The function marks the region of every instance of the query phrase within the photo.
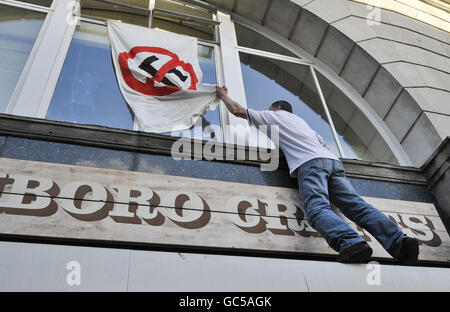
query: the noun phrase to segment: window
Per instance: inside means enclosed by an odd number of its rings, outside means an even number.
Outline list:
[[[284,55],[292,57],[296,57],[295,55],[286,49],[277,44],[263,36],[237,23],[235,23],[236,34],[237,38],[237,42],[240,47],[246,47],[250,48]]]
[[[170,14],[174,14],[179,13],[199,18],[213,20],[213,14],[210,10],[181,1],[177,0],[155,0],[155,11],[165,11]]]
[[[45,13],[37,12],[15,7],[0,4],[0,97],[0,112],[4,112],[8,104],[15,89],[17,83],[26,63],[40,31],[46,15]]]
[[[322,75],[318,72],[318,79],[321,86],[328,106],[346,158],[374,161],[386,162],[387,163],[398,164],[398,161],[384,140],[368,119],[346,95]]]
[[[398,164],[398,161],[385,141],[369,120],[343,92],[323,76],[315,71],[313,65],[301,65],[305,60],[293,57],[293,53],[258,33],[235,22],[236,34],[247,103],[248,107],[263,110],[267,109],[275,100],[285,100],[291,103],[293,109],[293,113],[303,118],[317,133],[323,137],[331,151],[340,157],[371,161],[375,161]],[[318,84],[316,84],[311,71],[317,76]],[[324,103],[320,98],[320,91],[324,97]]]
[[[214,39],[216,21],[212,21],[214,14],[206,9],[192,5],[188,5],[179,1],[119,0],[82,0],[81,11],[81,24],[76,27],[71,43],[46,115],[46,119],[97,125],[132,130],[135,126],[133,114],[123,97],[117,82],[112,61],[107,29],[105,20],[114,20],[146,27],[153,23],[153,28],[170,31],[205,39],[210,41]],[[191,129],[165,135],[184,136],[208,140],[212,139],[222,141],[219,109],[205,113]],[[199,41],[198,50],[199,63],[203,73],[203,83],[217,84],[215,60],[215,49],[216,43]],[[158,20],[158,13],[175,20],[165,19]],[[207,25],[208,35],[204,35],[201,25]]]
[[[380,133],[384,134],[387,128],[363,106],[367,103],[345,90],[340,90],[335,76],[320,68],[322,75],[316,70],[317,65],[297,55],[291,46],[282,44],[282,39],[258,24],[238,18],[240,22],[233,23],[232,16],[224,12],[218,12],[210,5],[201,1],[189,0],[81,0],[81,23],[75,25],[64,22],[69,10],[62,6],[49,9],[53,0],[24,0],[27,4],[7,4],[1,0],[0,10],[0,112],[85,124],[90,124],[130,130],[137,129],[133,114],[120,91],[114,70],[105,20],[114,20],[195,37],[198,39],[198,55],[204,83],[215,84],[226,82],[236,100],[249,107],[260,110],[267,109],[274,101],[285,100],[291,103],[295,114],[305,119],[315,131],[323,137],[331,151],[341,157],[392,163],[398,163],[392,149],[392,137],[384,138]],[[239,136],[235,126],[223,131],[225,124],[246,126],[246,121],[230,115],[222,104],[216,110],[206,112],[191,129],[165,135],[192,137],[198,139],[224,141],[231,144],[236,143],[232,136]],[[46,17],[46,12],[52,12],[31,62],[27,64],[26,75],[22,73]],[[250,140],[240,144],[263,147],[272,146],[271,142],[255,142],[252,134]],[[401,146],[393,147],[397,156],[402,154]],[[16,87],[21,75],[20,86]],[[40,87],[30,88],[37,83]],[[72,33],[72,39],[65,36]],[[258,133],[253,127],[251,133]],[[33,98],[41,99],[34,103]]]
[[[27,3],[42,6],[47,7],[51,7],[53,0],[16,0],[18,1]]]
[[[305,65],[290,63],[259,56],[246,54],[241,52],[240,57],[246,97],[248,107],[257,110],[267,110],[272,103],[279,100],[283,100],[287,101],[292,105],[293,113],[303,118],[318,134],[322,136],[330,149],[337,155],[339,155],[339,151],[330,126],[327,121],[326,116],[310,71],[310,67]]]
[[[107,30],[105,26],[88,23],[81,23],[76,29],[51,103],[47,115],[47,119],[106,126],[127,129],[133,129],[133,116],[120,91],[116,78],[112,61]]]
[[[186,35],[209,41],[215,41],[215,26],[218,23],[213,20],[213,13],[205,9],[179,1],[167,0],[155,0],[155,6],[152,17],[152,28],[163,30]]]
[[[117,0],[113,2],[100,0],[82,0],[81,9],[81,15],[88,17],[99,18],[103,20],[114,20],[137,25],[147,27],[149,23],[149,0]]]
[[[88,124],[92,124],[125,129],[133,129],[133,115],[122,95],[117,82],[112,61],[107,30],[106,26],[82,22],[76,29],[47,114],[48,119]],[[203,82],[216,84],[216,75],[214,59],[214,49],[200,44],[198,48],[199,56],[199,63],[203,73]],[[220,126],[218,109],[214,111],[208,111],[189,132],[191,136],[200,138],[204,130],[200,127],[205,127],[210,124]],[[216,133],[205,132],[205,140],[215,136],[219,140],[221,136],[220,131]],[[182,135],[188,135],[185,130]]]

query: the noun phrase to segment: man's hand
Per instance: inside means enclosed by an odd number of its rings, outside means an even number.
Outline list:
[[[225,104],[230,112],[234,115],[241,118],[247,119],[246,109],[245,109],[239,104],[231,99],[228,95],[228,90],[226,86],[220,87],[221,86],[216,86],[216,96],[225,103]]]
[[[223,100],[225,96],[226,98],[228,91],[228,90],[226,86],[220,87],[221,86],[216,86],[216,95],[219,99]]]

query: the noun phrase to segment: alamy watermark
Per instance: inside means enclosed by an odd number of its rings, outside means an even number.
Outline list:
[[[366,5],[366,8],[369,12],[366,17],[366,21],[369,26],[377,26],[381,24],[381,8],[379,7],[374,6],[370,5]]]
[[[66,268],[69,271],[66,276],[66,281],[67,285],[72,286],[80,286],[81,284],[81,266],[79,262],[77,261],[71,261],[67,263]]]
[[[376,261],[372,261],[368,263],[366,267],[369,271],[366,277],[366,281],[367,285],[372,286],[380,286],[381,284],[381,268],[380,264]]]
[[[171,149],[172,158],[176,160],[188,159],[199,160],[248,160],[260,162],[261,171],[274,171],[278,169],[279,163],[279,126],[261,126],[257,129],[244,125],[227,125],[222,128],[215,125],[209,125],[205,127],[195,127],[192,132],[190,130],[182,131],[173,131],[172,135],[182,137],[174,142]],[[221,133],[221,131],[227,134],[228,139],[226,143],[219,141],[210,135],[212,133]],[[199,138],[211,137],[206,142],[199,139],[193,139],[190,137]]]
[[[67,8],[66,22],[71,26],[73,26],[79,23],[80,4],[79,2],[74,0],[67,3],[66,10]]]

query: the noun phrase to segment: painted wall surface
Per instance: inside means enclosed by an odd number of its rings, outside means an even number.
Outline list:
[[[388,265],[379,265],[374,262],[367,264],[343,264],[331,262],[200,254],[160,252],[117,249],[0,242],[0,291],[142,291],[165,292],[251,292],[356,291],[450,291],[450,268],[411,267]],[[166,307],[176,308],[180,301],[164,303]],[[220,302],[213,307],[220,307]]]

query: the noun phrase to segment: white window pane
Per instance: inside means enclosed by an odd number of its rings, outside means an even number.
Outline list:
[[[0,112],[4,112],[8,104],[31,51],[44,21],[46,14],[0,4]]]

